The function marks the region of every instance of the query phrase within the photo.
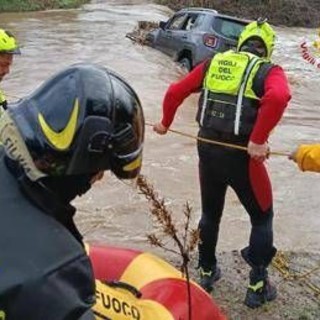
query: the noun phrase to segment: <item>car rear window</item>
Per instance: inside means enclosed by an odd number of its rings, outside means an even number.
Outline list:
[[[239,40],[238,39],[246,24],[245,22],[241,22],[217,17],[214,22],[214,30],[221,35],[230,39],[237,40]]]

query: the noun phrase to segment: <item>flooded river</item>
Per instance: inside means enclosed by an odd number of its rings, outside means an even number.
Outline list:
[[[50,76],[70,64],[83,61],[98,63],[110,67],[128,80],[138,93],[144,108],[146,120],[151,124],[161,117],[161,102],[166,89],[170,83],[182,77],[184,73],[169,58],[153,49],[134,44],[124,35],[133,30],[139,20],[156,20],[167,19],[171,10],[145,1],[105,1],[99,0],[87,5],[78,10],[24,13],[0,14],[1,25],[16,34],[23,46],[22,55],[16,58],[11,74],[3,81],[2,86],[12,101],[31,92]],[[77,221],[87,240],[95,240],[147,250],[153,250],[146,242],[146,233],[153,229],[147,202],[129,182],[122,182],[107,174],[102,182],[96,185],[89,194],[74,201],[79,209]],[[294,163],[281,156],[273,156],[268,161],[268,167],[273,182],[275,214],[275,243],[279,249],[286,250],[320,252],[320,199],[320,174],[300,173]],[[313,29],[301,29],[277,28],[279,37],[274,57],[275,62],[279,63],[286,69],[292,88],[293,98],[283,120],[269,140],[273,151],[290,151],[303,142],[320,142],[320,92],[319,87],[320,71],[300,58],[299,44],[305,36],[310,39],[316,38],[318,32]],[[150,127],[146,127],[146,134],[143,173],[166,202],[178,220],[183,216],[183,207],[187,200],[192,205],[195,225],[200,215],[200,204],[195,140],[169,133],[165,136],[159,136],[153,133]],[[224,213],[218,249],[228,251],[244,247],[248,241],[249,227],[249,218],[230,189]],[[173,128],[194,135],[198,129],[194,120],[197,96],[193,96],[179,109]]]

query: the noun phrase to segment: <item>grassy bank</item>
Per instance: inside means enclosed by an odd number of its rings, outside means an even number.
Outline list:
[[[249,19],[255,19],[259,17],[267,17],[272,24],[279,25],[302,27],[312,27],[317,28],[320,24],[320,19],[319,0],[249,0],[156,0],[156,2],[170,7],[171,9],[176,10],[188,6],[197,6],[211,8],[215,9],[223,13]]]
[[[31,11],[41,10],[54,9],[61,9],[76,8],[86,3],[90,2],[90,0],[0,0],[0,12]]]

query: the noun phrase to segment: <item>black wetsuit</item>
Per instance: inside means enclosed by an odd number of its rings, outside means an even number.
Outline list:
[[[73,224],[72,219],[75,209],[71,206],[58,206],[56,201],[44,195],[42,203],[46,205],[49,210],[35,206],[22,191],[23,187],[9,169],[5,162],[3,148],[0,147],[0,265],[0,314],[4,314],[6,320],[91,320],[95,319],[91,308],[94,302],[95,288],[91,264],[79,239],[71,232],[51,215],[53,211],[59,208],[58,216],[65,216],[71,228]],[[28,192],[33,192],[32,187]],[[41,197],[41,192],[37,195]]]
[[[201,242],[199,246],[199,265],[208,270],[215,268],[217,262],[215,253],[218,237],[220,222],[224,208],[226,191],[228,186],[232,187],[244,207],[249,214],[252,226],[249,246],[246,251],[252,265],[255,266],[267,266],[275,253],[275,249],[273,246],[273,235],[272,222],[273,214],[271,185],[264,164],[251,159],[249,155],[245,152],[226,147],[216,146],[206,143],[198,142],[199,166],[199,171],[201,192],[202,208],[202,215],[199,224]],[[240,145],[247,145],[248,141],[248,137],[243,139],[228,139],[226,136],[222,137],[218,133],[210,132],[200,129],[199,136],[205,138],[233,143]],[[267,200],[262,208],[259,197],[264,196]]]

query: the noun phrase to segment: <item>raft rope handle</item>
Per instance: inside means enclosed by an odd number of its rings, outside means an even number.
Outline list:
[[[132,294],[137,298],[141,298],[142,294],[140,291],[133,286],[127,283],[119,281],[113,281],[107,282],[105,281],[104,283],[109,286],[113,288],[119,288],[124,289],[128,291]]]
[[[226,143],[210,139],[199,137],[186,133],[172,129],[168,129],[168,131],[187,137],[200,141],[208,143],[222,146],[240,150],[245,151],[249,150],[248,149],[247,147],[236,145],[237,144]],[[288,157],[290,154],[287,152],[270,151],[269,154],[270,155],[283,156]],[[153,128],[153,124],[146,122],[145,124],[148,126],[152,126]]]

